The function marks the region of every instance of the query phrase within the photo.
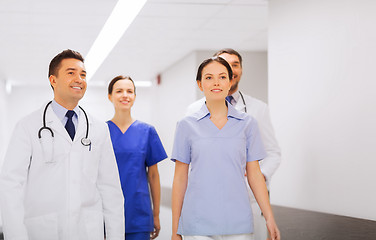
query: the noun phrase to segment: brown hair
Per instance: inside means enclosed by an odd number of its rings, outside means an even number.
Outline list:
[[[231,67],[227,61],[223,58],[219,56],[215,56],[215,57],[210,58],[203,61],[198,68],[197,75],[196,74],[196,79],[197,81],[201,81],[203,68],[207,66],[209,63],[213,62],[217,62],[225,66],[228,72],[228,75],[231,82],[233,76],[233,72]]]
[[[60,63],[65,59],[69,59],[71,58],[79,60],[82,62],[84,62],[84,58],[82,56],[79,52],[73,50],[67,49],[55,56],[51,61],[49,66],[49,70],[48,77],[49,77],[52,75],[57,76],[60,67]]]
[[[238,57],[240,64],[241,67],[242,65],[242,58],[240,54],[235,50],[231,48],[226,48],[222,49],[216,52],[213,56],[218,56],[225,53],[233,55],[236,55]]]
[[[113,87],[116,82],[120,80],[129,80],[133,83],[134,89],[134,94],[136,94],[136,89],[133,79],[129,76],[124,76],[120,75],[118,76],[117,76],[111,80],[108,86],[108,94],[111,95],[113,90]]]

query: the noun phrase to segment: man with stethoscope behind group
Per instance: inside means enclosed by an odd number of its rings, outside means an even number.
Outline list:
[[[256,119],[267,155],[260,163],[260,168],[265,178],[266,183],[269,188],[271,178],[278,167],[281,160],[280,149],[276,140],[273,128],[271,123],[268,106],[263,102],[257,99],[243,93],[237,88],[242,75],[242,57],[238,52],[230,48],[225,48],[215,53],[214,56],[219,56],[223,58],[231,65],[233,72],[233,76],[232,85],[229,94],[226,98],[237,110],[245,112],[249,114]],[[254,221],[254,232],[255,240],[265,240],[267,237],[267,231],[265,221],[261,213],[261,211],[253,195],[250,190],[251,204]],[[199,110],[205,101],[205,98],[201,98],[189,106],[186,114],[188,115]]]
[[[124,230],[123,197],[116,163],[107,126],[103,123],[88,116],[78,103],[86,91],[86,71],[84,65],[84,60],[80,53],[70,50],[65,50],[57,55],[50,63],[49,74],[49,80],[54,92],[54,99],[46,104],[43,108],[27,116],[17,124],[9,144],[0,176],[0,198],[4,235],[5,239],[30,240],[103,240],[105,223],[107,240],[124,240]]]

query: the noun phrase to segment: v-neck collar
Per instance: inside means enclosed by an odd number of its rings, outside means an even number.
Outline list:
[[[207,122],[208,127],[213,128],[218,132],[222,132],[234,124],[232,120],[230,119],[235,119],[242,120],[247,116],[246,114],[235,109],[233,105],[229,104],[227,104],[228,106],[227,121],[224,126],[220,129],[210,120],[210,113],[207,107],[206,102],[202,105],[201,109],[192,115],[198,121],[207,120],[208,124]]]
[[[125,132],[123,133],[119,127],[111,120],[107,121],[110,123],[115,126],[115,128],[122,134],[120,135],[125,135],[128,131],[138,120],[136,119],[135,121],[131,123],[131,125],[127,128]]]
[[[229,104],[228,105],[228,110],[227,117],[230,118],[230,117],[235,118],[240,120],[245,118],[247,116],[246,114],[235,109],[233,105]],[[201,109],[192,115],[193,116],[199,121],[207,117],[211,118],[210,117],[210,113],[206,105],[206,101],[202,106]]]

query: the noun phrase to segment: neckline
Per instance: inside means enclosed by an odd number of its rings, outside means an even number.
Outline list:
[[[123,134],[121,135],[123,135],[138,121],[137,119],[131,123],[127,129],[123,132],[122,131],[119,127],[119,126],[115,124],[112,120],[107,121],[110,122],[115,126],[116,126],[116,130],[117,128],[119,132]]]

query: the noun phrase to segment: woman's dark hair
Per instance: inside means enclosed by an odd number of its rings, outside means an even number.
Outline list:
[[[108,94],[111,95],[113,90],[113,87],[116,82],[120,80],[129,80],[133,83],[134,89],[134,94],[136,94],[136,88],[134,82],[130,76],[124,76],[120,75],[118,76],[117,76],[111,80],[108,86]]]
[[[206,67],[209,63],[216,62],[217,62],[221,64],[226,67],[230,81],[232,80],[233,76],[233,72],[231,67],[227,61],[223,58],[219,56],[214,56],[216,57],[212,57],[203,61],[198,68],[196,79],[197,81],[201,81],[202,76],[202,72],[205,66]]]

